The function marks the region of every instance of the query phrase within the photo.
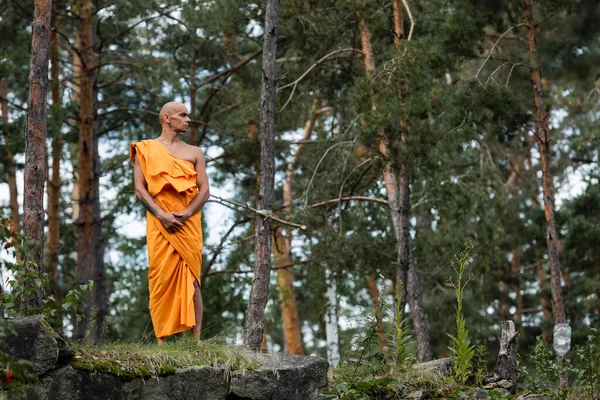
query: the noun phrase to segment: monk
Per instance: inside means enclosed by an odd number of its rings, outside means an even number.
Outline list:
[[[188,111],[183,103],[169,102],[162,107],[159,115],[162,128],[161,135],[155,139],[130,144],[130,156],[134,166],[134,178],[136,197],[147,209],[147,242],[149,261],[149,307],[155,333],[159,345],[165,344],[165,337],[191,328],[196,340],[200,339],[203,310],[200,286],[201,253],[203,244],[201,228],[201,211],[209,197],[209,184],[206,172],[204,155],[200,148],[187,144],[179,136],[186,131],[190,122]]]

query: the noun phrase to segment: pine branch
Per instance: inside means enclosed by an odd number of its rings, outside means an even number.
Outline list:
[[[271,219],[280,223],[284,225],[295,227],[303,230],[307,229],[305,225],[301,225],[286,221],[274,216],[271,210],[258,210],[249,206],[248,205],[229,200],[214,195],[210,195],[210,197],[214,198],[213,202],[220,203],[218,204],[226,205],[223,203],[227,203],[236,206],[244,208],[262,216],[266,219]]]

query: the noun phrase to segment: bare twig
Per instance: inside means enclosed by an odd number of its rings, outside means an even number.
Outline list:
[[[308,199],[308,195],[313,182],[320,165],[330,151],[336,147],[346,144],[355,144],[355,143],[354,139],[353,141],[347,141],[339,142],[334,144],[328,148],[320,159],[316,166],[312,176],[307,187],[305,194],[304,193],[305,199],[305,208],[307,205]]]
[[[215,261],[217,257],[222,251],[225,246],[225,242],[229,236],[234,230],[238,226],[251,220],[248,218],[244,218],[235,222],[225,234],[221,238],[221,242],[215,250],[210,260],[206,266],[202,269],[201,276],[201,283],[204,283],[206,276],[210,275],[210,270]]]
[[[265,218],[269,218],[282,224],[298,228],[303,230],[307,229],[305,225],[301,225],[286,221],[274,216],[270,210],[258,210],[249,206],[248,205],[229,200],[219,197],[220,196],[211,195],[210,197],[215,198],[217,203],[225,205],[224,203],[227,203],[236,206],[244,208],[262,216]]]
[[[388,200],[376,198],[365,196],[352,196],[350,197],[343,197],[329,200],[313,204],[307,206],[307,208],[314,208],[330,204],[339,203],[343,201],[350,201],[354,200],[359,201],[366,201],[375,202],[386,205],[388,204]]]
[[[415,24],[410,8],[408,5],[408,4],[407,0],[402,0],[402,2],[407,11],[411,25],[409,30],[409,34],[407,38],[408,41],[410,41],[412,36]]]
[[[477,78],[487,62],[490,58],[498,44],[503,38],[506,34],[507,34],[512,30],[518,27],[527,25],[525,23],[521,23],[514,26],[513,26],[503,33],[494,44],[490,50],[490,51],[482,64],[478,70],[474,78]]]
[[[292,91],[288,99],[284,105],[280,110],[280,112],[283,111],[291,100],[296,89],[298,83],[313,69],[319,65],[323,62],[328,58],[336,54],[344,52],[356,52],[364,56],[364,53],[360,50],[352,48],[348,48],[344,49],[336,50],[324,56],[311,66],[294,81],[288,84],[282,86],[277,89],[277,91],[293,86]]]

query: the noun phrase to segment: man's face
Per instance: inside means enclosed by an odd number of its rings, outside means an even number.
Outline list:
[[[167,114],[167,122],[169,123],[169,127],[173,130],[178,133],[182,133],[186,131],[189,125],[190,120],[187,109],[184,105],[180,107],[176,107],[170,114]]]

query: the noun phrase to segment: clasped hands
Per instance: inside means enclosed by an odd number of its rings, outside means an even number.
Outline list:
[[[165,212],[158,216],[159,220],[166,230],[170,233],[176,233],[184,224],[186,220],[190,218],[191,214],[190,216],[186,211],[179,212]]]

